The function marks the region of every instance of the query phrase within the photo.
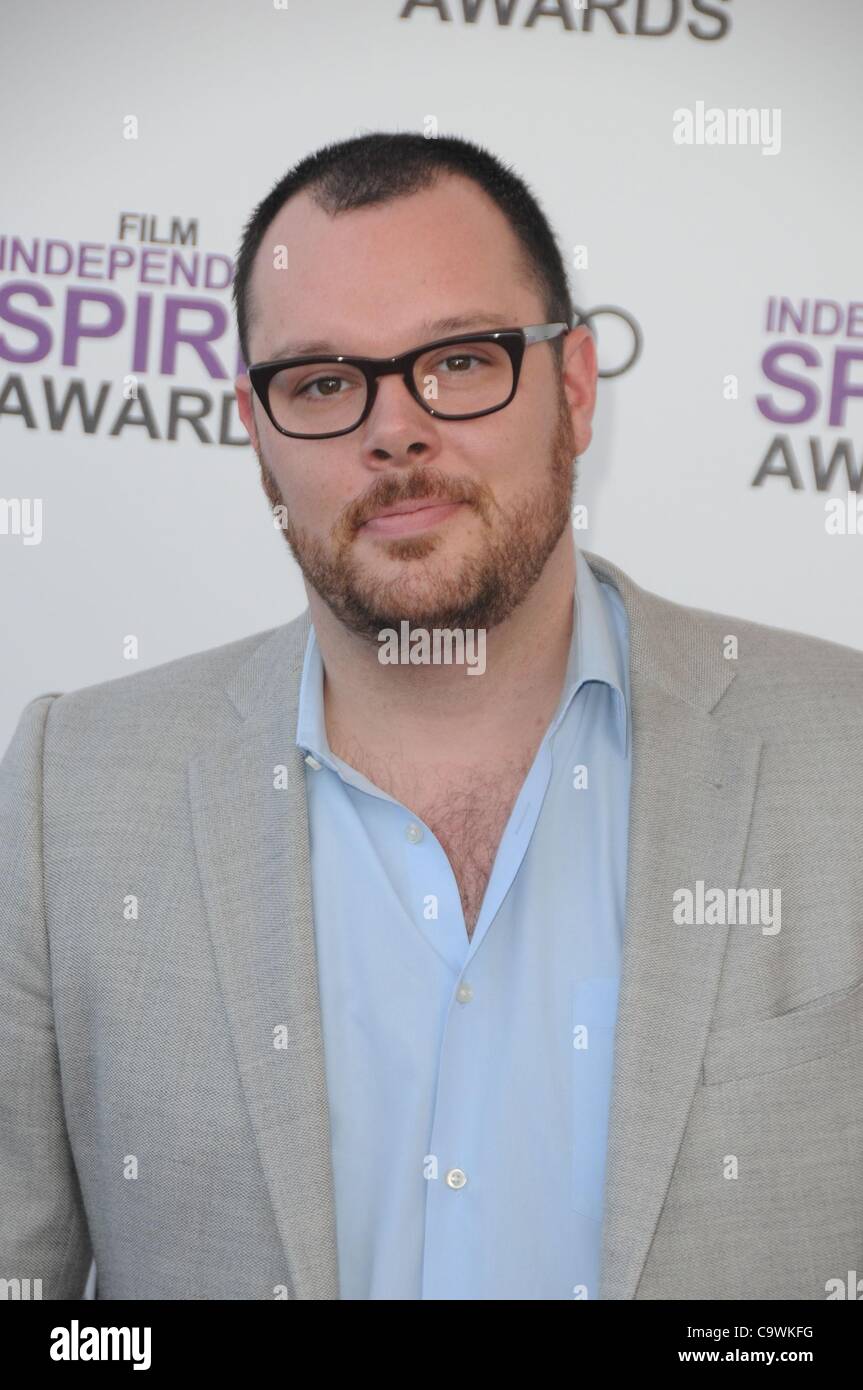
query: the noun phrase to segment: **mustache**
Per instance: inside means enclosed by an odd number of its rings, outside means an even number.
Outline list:
[[[432,498],[444,501],[466,503],[476,507],[486,517],[491,498],[490,490],[471,479],[448,476],[428,465],[407,474],[390,474],[382,478],[365,494],[347,506],[343,514],[342,529],[352,534],[383,508],[402,502]]]

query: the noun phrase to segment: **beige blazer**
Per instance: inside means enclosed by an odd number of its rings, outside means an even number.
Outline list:
[[[43,1298],[79,1297],[94,1254],[99,1299],[336,1299],[339,1293],[325,1070],[316,973],[304,766],[293,739],[309,613],[279,628],[105,684],[36,697],[24,710],[0,771],[0,1279],[42,1279]],[[821,1299],[863,1259],[863,654],[835,644],[683,606],[642,590],[615,565],[585,551],[594,573],[619,588],[630,622],[633,755],[627,907],[608,1153],[601,1292],[602,1299]],[[738,888],[781,892],[781,927],[675,920],[676,894],[699,884],[732,898]],[[289,1047],[273,1048],[273,1028],[285,1024]]]

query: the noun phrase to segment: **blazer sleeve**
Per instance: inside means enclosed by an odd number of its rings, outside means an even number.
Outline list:
[[[45,729],[56,694],[35,697],[24,709],[0,767],[0,1280],[40,1281],[42,1299],[80,1299],[84,1293],[92,1254],[82,1197],[66,1128],[52,1002],[51,970],[43,888],[42,808],[42,764]],[[16,1295],[7,1283],[7,1297]]]

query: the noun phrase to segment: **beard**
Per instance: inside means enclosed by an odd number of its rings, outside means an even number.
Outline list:
[[[549,463],[542,476],[542,486],[503,513],[488,487],[472,479],[444,474],[430,464],[382,476],[364,496],[346,507],[333,527],[329,544],[311,536],[288,517],[283,532],[304,577],[340,621],[355,634],[376,643],[383,628],[397,628],[402,620],[427,628],[491,629],[506,619],[522,602],[538,578],[570,520],[577,470],[572,424],[562,387]],[[437,531],[375,542],[385,556],[405,562],[391,579],[369,572],[352,550],[359,527],[384,506],[429,497],[465,503],[475,508],[485,529],[478,548],[442,565],[422,564],[442,544]],[[287,508],[275,478],[259,454],[263,488],[272,505]]]

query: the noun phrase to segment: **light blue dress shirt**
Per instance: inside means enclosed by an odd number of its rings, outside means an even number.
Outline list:
[[[577,546],[573,636],[560,702],[512,809],[501,840],[472,938],[468,939],[456,878],[439,840],[421,819],[331,752],[325,734],[322,657],[312,628],[305,653],[296,740],[306,753],[314,918],[331,1131],[341,1298],[346,1299],[572,1299],[598,1296],[604,1173],[620,961],[625,917],[631,747],[627,616],[616,589],[595,577]]]

